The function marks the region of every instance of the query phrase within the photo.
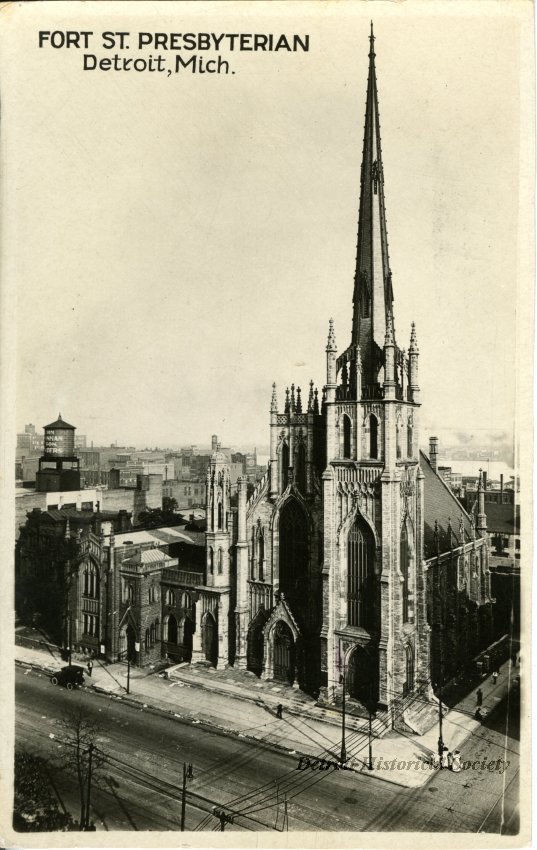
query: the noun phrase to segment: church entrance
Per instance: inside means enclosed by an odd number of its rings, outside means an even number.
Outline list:
[[[280,681],[288,683],[292,683],[294,679],[294,641],[293,636],[289,628],[283,621],[279,621],[274,629],[273,642],[274,659],[273,670],[274,679]]]
[[[369,648],[357,646],[352,652],[347,662],[346,679],[346,689],[349,695],[366,707],[374,707],[378,699],[378,677],[376,652]]]
[[[218,657],[218,640],[217,627],[214,618],[210,612],[207,612],[204,617],[202,625],[202,649],[206,660],[210,662],[212,665],[216,666]]]
[[[256,623],[251,625],[248,631],[247,644],[247,669],[259,676],[261,675],[263,663],[264,640],[263,638],[262,627],[260,623]]]

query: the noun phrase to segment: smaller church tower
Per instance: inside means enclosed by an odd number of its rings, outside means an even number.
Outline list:
[[[232,533],[230,507],[230,474],[228,461],[225,455],[217,448],[213,453],[207,470],[206,487],[206,517],[207,521],[206,540],[206,566],[205,585],[201,587],[199,603],[196,607],[196,627],[193,639],[193,661],[209,661],[218,668],[226,667],[229,662],[230,565],[230,547]]]

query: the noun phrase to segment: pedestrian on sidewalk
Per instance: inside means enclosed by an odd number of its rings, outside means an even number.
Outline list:
[[[88,674],[91,678],[92,676],[93,663],[91,659],[91,658],[90,658],[87,663],[87,666]]]
[[[440,760],[439,755],[435,752],[433,752],[431,758],[431,762],[434,769],[438,769],[440,765]]]
[[[481,722],[483,719],[483,715],[479,706],[476,709],[474,717],[475,717],[475,719]]]
[[[498,677],[498,672],[496,669],[492,674],[493,685],[496,685]]]
[[[278,705],[276,709],[276,715],[278,719],[282,719],[282,716],[283,708],[282,704],[278,704]]]
[[[449,751],[447,755],[448,767],[450,769],[452,769],[453,765],[453,755],[451,751]]]
[[[193,766],[192,763],[189,763],[187,771],[187,778],[190,780],[194,778],[193,770]]]
[[[450,754],[448,750],[447,746],[444,746],[441,759],[441,768],[444,769],[448,769],[450,765],[449,764],[449,758]]]
[[[477,701],[477,705],[478,707],[482,706],[483,697],[483,693],[481,689],[482,688],[478,688],[476,692]]]
[[[461,752],[457,749],[453,751],[452,770],[454,772],[460,772],[462,768],[461,761]]]

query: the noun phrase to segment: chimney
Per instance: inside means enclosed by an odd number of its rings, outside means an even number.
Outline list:
[[[487,472],[485,471],[483,471],[483,490],[486,491],[487,489]]]
[[[438,438],[433,436],[429,440],[429,457],[431,466],[436,473],[437,470],[438,446]]]

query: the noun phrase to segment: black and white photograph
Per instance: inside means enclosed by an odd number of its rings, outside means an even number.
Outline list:
[[[468,847],[526,847],[530,841],[530,723],[534,244],[534,7],[523,0],[291,2],[121,2],[85,2],[7,3],[0,8],[1,193],[2,559],[2,842],[5,847],[185,846],[279,847]]]

